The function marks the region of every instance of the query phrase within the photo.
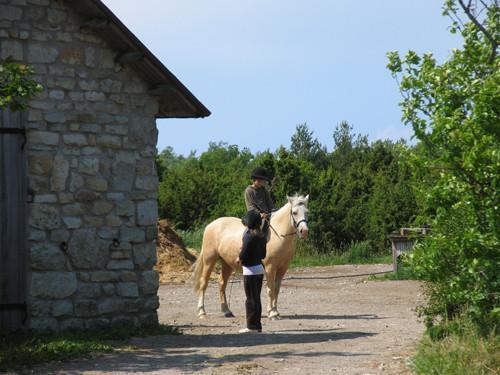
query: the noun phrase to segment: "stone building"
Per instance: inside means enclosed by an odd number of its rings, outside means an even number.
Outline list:
[[[157,178],[154,162],[157,137],[155,118],[184,117],[204,117],[211,114],[188,90],[123,24],[100,0],[0,0],[0,57],[32,65],[36,72],[36,79],[45,89],[29,103],[29,109],[23,113],[4,112],[0,114],[0,304],[0,328],[62,329],[99,327],[119,324],[157,321],[158,296],[158,275],[153,269],[156,260]]]

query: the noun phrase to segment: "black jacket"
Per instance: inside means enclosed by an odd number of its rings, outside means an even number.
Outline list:
[[[249,267],[261,264],[262,259],[266,258],[266,248],[267,240],[265,235],[261,237],[256,235],[252,233],[248,230],[246,230],[243,236],[243,242],[242,249],[240,253],[239,257],[243,266]]]

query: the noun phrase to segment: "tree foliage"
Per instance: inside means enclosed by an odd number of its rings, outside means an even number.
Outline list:
[[[306,124],[299,124],[291,138],[290,149],[282,146],[273,152],[268,150],[254,155],[247,150],[223,143],[211,144],[208,150],[197,157],[193,154],[187,157],[177,156],[169,147],[159,155],[158,166],[161,180],[159,194],[160,216],[171,220],[181,229],[199,226],[221,216],[242,216],[245,210],[243,192],[250,181],[250,172],[256,166],[262,166],[268,170],[272,178],[270,190],[277,208],[286,203],[286,196],[296,193],[310,194],[310,219],[311,241],[319,251],[343,250],[354,242],[368,241],[372,252],[380,253],[388,248],[387,234],[401,226],[408,225],[416,213],[415,197],[410,186],[411,173],[403,164],[409,149],[403,142],[380,141],[370,144],[365,136],[353,135],[351,126],[345,121],[337,126],[333,133],[331,152],[315,138]]]
[[[497,321],[500,316],[499,280],[500,258],[499,225],[500,127],[499,115],[500,103],[500,62],[497,54],[499,22],[499,9],[496,1],[467,2],[445,1],[444,13],[453,19],[452,32],[460,32],[464,40],[463,48],[454,50],[448,60],[440,65],[431,54],[418,55],[410,50],[403,58],[396,52],[389,53],[389,68],[399,80],[402,98],[403,122],[412,126],[416,137],[420,142],[420,152],[414,156],[414,164],[422,178],[427,181],[420,185],[427,220],[432,223],[433,235],[418,247],[413,260],[416,271],[428,281],[428,306],[422,310],[431,326],[439,318],[451,319],[465,313],[478,323]],[[466,24],[461,19],[469,19]]]
[[[34,73],[33,68],[26,65],[16,63],[11,59],[9,58],[3,61],[0,60],[0,109],[9,108],[14,111],[22,110],[26,109],[27,103],[29,99],[42,90],[42,86],[35,81],[32,77]]]

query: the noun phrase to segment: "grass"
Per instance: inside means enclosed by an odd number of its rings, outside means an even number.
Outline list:
[[[58,361],[86,357],[93,353],[102,352],[110,352],[114,350],[130,348],[127,342],[131,337],[142,337],[162,335],[177,335],[182,333],[175,327],[160,324],[140,327],[131,327],[69,331],[58,333],[36,333],[32,332],[24,333],[0,333],[0,371],[12,371],[52,361]]]
[[[373,254],[370,250],[368,242],[353,243],[349,248],[342,252],[335,250],[327,252],[321,252],[306,241],[298,241],[297,246],[296,253],[291,263],[291,267],[303,267],[326,266],[349,264],[370,264],[391,263],[392,259],[390,255],[377,254]]]
[[[396,272],[394,272],[394,271],[379,275],[372,275],[368,277],[368,280],[373,281],[399,280],[417,280],[416,276],[413,272],[410,267],[408,267],[400,266]]]
[[[182,238],[186,247],[195,249],[199,252],[201,248],[204,229],[204,227],[200,227],[193,230],[176,230],[177,232]]]
[[[416,355],[412,360],[411,365],[413,371],[418,374],[433,375],[491,375],[500,373],[500,340],[498,336],[491,334],[486,337],[480,336],[474,329],[469,329],[465,332],[459,333],[452,333],[441,340],[434,341],[429,337],[425,337],[421,342]]]

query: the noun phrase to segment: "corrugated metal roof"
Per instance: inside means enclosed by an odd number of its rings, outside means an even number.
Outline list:
[[[158,118],[190,118],[205,117],[210,115],[210,111],[175,77],[149,50],[118,18],[114,13],[99,0],[72,0],[67,2],[88,21],[81,26],[102,30],[99,34],[117,54],[117,58],[128,60],[127,64],[143,79],[150,84],[151,94],[159,98],[159,109]]]

